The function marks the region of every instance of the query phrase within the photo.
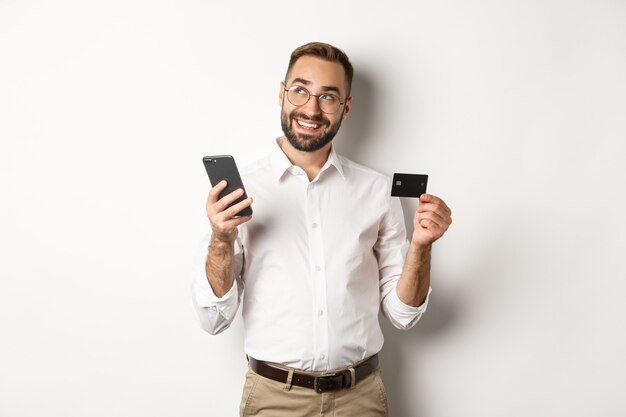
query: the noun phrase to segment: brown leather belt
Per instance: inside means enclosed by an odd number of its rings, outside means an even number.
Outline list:
[[[350,387],[353,383],[351,369],[346,369],[338,372],[315,376],[295,371],[294,370],[291,383],[297,386],[313,389],[319,393]],[[289,372],[287,369],[280,368],[267,362],[262,361],[249,357],[249,367],[256,373],[264,377],[283,383],[287,383]],[[354,384],[358,383],[377,369],[379,363],[377,354],[354,367],[355,375],[355,379]]]

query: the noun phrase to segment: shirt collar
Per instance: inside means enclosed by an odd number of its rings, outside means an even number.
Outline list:
[[[280,147],[279,142],[282,138],[278,138],[275,145],[272,149],[270,157],[271,161],[271,168],[273,173],[273,177],[277,180],[280,180],[285,173],[293,166],[285,154]],[[324,171],[331,166],[334,166],[341,176],[345,178],[344,172],[340,156],[335,152],[335,148],[331,144],[331,148],[329,156],[326,162],[320,172]]]

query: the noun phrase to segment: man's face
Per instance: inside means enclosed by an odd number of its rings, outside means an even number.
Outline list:
[[[351,97],[347,98],[347,88],[344,70],[340,63],[330,62],[311,56],[303,56],[294,64],[285,84],[281,83],[279,102],[282,106],[281,115],[281,125],[285,135],[293,147],[301,151],[311,152],[322,148],[332,140],[338,131],[342,121],[348,114],[352,101]],[[331,114],[323,112],[316,96],[322,94],[332,94],[339,97],[344,104],[340,105],[336,112]],[[299,106],[294,105],[288,100],[285,88],[289,89],[294,86],[299,86],[308,90],[311,95],[307,103]]]

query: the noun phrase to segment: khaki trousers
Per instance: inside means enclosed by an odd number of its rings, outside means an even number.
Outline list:
[[[292,386],[263,377],[248,369],[240,407],[240,417],[247,417],[388,417],[387,397],[381,376],[381,371],[378,369],[351,388],[347,388],[323,393],[316,393],[313,389],[296,386]],[[310,373],[317,376],[324,373]]]

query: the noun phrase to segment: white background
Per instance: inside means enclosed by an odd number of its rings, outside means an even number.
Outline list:
[[[245,368],[240,317],[228,332],[215,337],[201,332],[190,303],[191,260],[204,231],[204,203],[209,186],[200,157],[229,152],[242,162],[265,153],[280,132],[277,94],[291,50],[307,41],[322,40],[346,49],[356,68],[353,111],[336,140],[337,147],[350,158],[384,172],[430,173],[429,191],[445,198],[454,211],[454,225],[436,246],[431,307],[418,327],[404,334],[384,324],[383,370],[394,417],[626,416],[625,222],[626,196],[626,2],[617,0],[573,1],[410,1],[384,5],[379,2],[247,2],[169,1],[45,2],[0,0],[0,417],[65,416],[236,416]],[[415,202],[402,201],[408,218]]]

